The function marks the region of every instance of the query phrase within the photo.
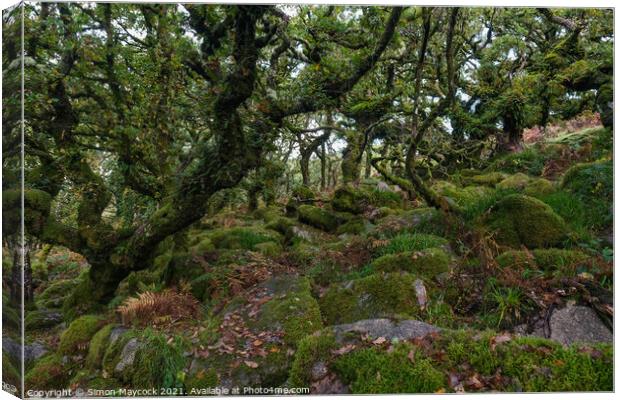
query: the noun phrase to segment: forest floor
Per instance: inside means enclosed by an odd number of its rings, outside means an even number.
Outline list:
[[[446,215],[415,200],[405,200],[403,194],[378,178],[365,179],[357,186],[319,193],[302,186],[280,204],[249,212],[231,205],[162,244],[153,268],[132,273],[122,282],[109,305],[92,305],[86,292],[78,309],[62,307],[88,273],[88,265],[80,256],[59,248],[39,252],[34,261],[37,294],[26,315],[26,389],[78,389],[163,388],[158,394],[213,395],[215,388],[259,388],[309,388],[312,393],[414,393],[496,391],[613,391],[612,319],[613,315],[613,190],[612,133],[600,127],[540,138],[520,152],[494,159],[484,170],[465,169],[432,181],[432,187],[461,209],[459,217]],[[4,298],[3,374],[8,382],[17,375],[11,350],[20,320]]]

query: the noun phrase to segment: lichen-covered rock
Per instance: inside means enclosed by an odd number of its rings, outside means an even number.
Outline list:
[[[497,202],[482,219],[483,226],[495,233],[495,239],[499,244],[515,248],[524,245],[530,248],[552,247],[562,242],[566,237],[568,233],[567,225],[561,217],[554,213],[550,207],[539,200],[528,196],[515,194],[507,196]]]
[[[58,347],[59,354],[69,355],[73,355],[86,352],[88,348],[88,344],[95,333],[101,328],[105,321],[100,316],[90,315],[85,315],[74,320],[65,331],[61,334],[60,338],[59,349]]]
[[[331,325],[353,322],[359,320],[373,318],[393,317],[399,315],[415,317],[420,311],[416,298],[414,283],[416,279],[414,275],[405,272],[384,274],[378,273],[342,284],[333,284],[319,300],[322,315],[326,324]]]
[[[308,205],[303,205],[298,208],[299,221],[328,232],[333,232],[338,228],[339,222],[338,217],[333,213],[322,208]]]
[[[431,333],[440,332],[441,328],[416,320],[411,320],[393,321],[389,319],[367,319],[348,324],[336,325],[331,328],[338,343],[342,344],[348,333],[356,333],[366,335],[373,340],[382,337],[390,341],[397,340],[409,340],[423,337]]]
[[[449,255],[441,248],[430,248],[418,251],[410,251],[392,254],[387,254],[376,259],[371,264],[374,271],[388,272],[407,271],[423,277],[432,278],[442,273],[449,271],[451,259]]]
[[[554,311],[550,317],[549,324],[551,334],[550,338],[559,342],[565,345],[570,345],[574,343],[586,343],[590,344],[603,342],[608,343],[613,343],[613,335],[597,315],[595,311],[588,307],[580,306],[570,306]]]

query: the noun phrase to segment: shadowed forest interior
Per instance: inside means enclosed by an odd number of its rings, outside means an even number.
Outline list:
[[[20,391],[23,372],[26,390],[70,389],[122,395],[122,389],[158,389],[153,395],[207,395],[215,388],[308,388],[310,393],[436,393],[498,391],[613,391],[613,9],[294,5],[238,5],[27,2],[3,11],[3,171],[3,381]],[[25,331],[24,372],[20,371],[22,326]]]

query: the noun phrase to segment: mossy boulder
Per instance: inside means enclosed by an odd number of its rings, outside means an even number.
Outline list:
[[[387,244],[376,249],[376,253],[379,255],[383,255],[414,251],[418,251],[430,248],[437,247],[443,248],[447,250],[449,249],[449,243],[447,239],[435,235],[422,233],[402,233],[391,238]]]
[[[293,188],[292,193],[292,197],[297,200],[305,201],[312,200],[316,198],[316,193],[309,187],[304,185],[300,185]]]
[[[373,236],[391,237],[403,232],[413,232],[435,234],[443,234],[446,228],[446,223],[445,219],[440,212],[433,208],[419,208],[417,209],[400,212],[389,215],[376,221],[375,226],[372,231]]]
[[[561,217],[554,213],[551,207],[541,201],[529,196],[513,194],[505,197],[498,201],[483,217],[481,221],[484,226],[495,233],[495,240],[501,245],[512,247],[518,247],[522,245],[532,248],[552,247],[559,244],[567,237],[568,231],[567,225]]]
[[[529,182],[524,189],[524,194],[534,197],[548,195],[556,191],[556,185],[552,182],[544,178],[532,178]]]
[[[61,355],[55,353],[46,356],[40,359],[36,363],[25,376],[25,389],[28,390],[30,389],[43,390],[65,389],[70,379],[71,368]]]
[[[332,351],[337,348],[337,343],[333,331],[327,327],[326,329],[319,331],[312,335],[307,336],[300,342],[291,367],[289,379],[293,386],[302,387],[306,387],[311,385],[313,379],[312,372],[316,365],[326,366],[332,357]]]
[[[295,347],[299,340],[308,335],[322,328],[321,314],[317,301],[312,297],[310,283],[307,278],[300,278],[290,290],[264,304],[261,310],[258,321],[254,324],[254,328],[259,330],[266,329],[271,329],[282,330],[284,333],[283,341],[290,346]]]
[[[523,190],[527,186],[530,181],[530,176],[520,172],[513,175],[511,175],[496,184],[496,188],[504,190]]]
[[[451,260],[450,256],[442,248],[430,248],[418,251],[411,251],[393,254],[389,254],[379,257],[370,264],[374,271],[388,272],[407,271],[423,277],[432,278],[442,273],[449,271]]]
[[[264,228],[278,232],[283,235],[287,236],[291,227],[295,226],[295,220],[285,217],[279,217],[266,224]]]
[[[490,172],[483,174],[479,175],[475,175],[471,177],[466,179],[466,182],[477,185],[484,185],[492,187],[504,180],[506,178],[506,174],[499,172]]]
[[[319,207],[307,205],[303,205],[298,208],[299,221],[328,232],[333,232],[338,228],[339,220],[335,214],[325,209]]]
[[[330,329],[326,329],[301,341],[291,372],[290,382],[298,386],[321,387],[317,383],[326,376],[330,376],[330,382],[337,382],[339,391],[361,394],[384,393],[430,393],[459,390],[449,379],[454,376],[479,377],[501,376],[503,378],[493,380],[493,389],[501,392],[590,391],[613,390],[613,350],[611,344],[599,344],[591,346],[565,346],[550,340],[531,337],[516,337],[491,331],[449,330],[437,332],[421,341],[393,341],[378,345],[360,342],[359,333],[350,338],[356,346],[342,347],[349,351],[337,351],[342,345]],[[489,391],[489,386],[461,380],[467,391]]]
[[[336,233],[339,235],[343,234],[347,234],[358,235],[366,231],[367,226],[367,222],[363,218],[359,217],[358,218],[354,218],[350,220],[339,226]]]
[[[579,251],[562,249],[536,249],[531,251],[523,251],[515,250],[505,252],[498,256],[496,260],[501,267],[508,268],[525,268],[537,270],[541,270],[547,273],[552,273],[557,271],[564,274],[574,274],[579,267],[587,265],[591,257]]]
[[[477,185],[471,186],[467,186],[462,188],[448,181],[438,181],[433,184],[432,188],[439,194],[452,200],[459,206],[467,206],[473,203],[479,202],[481,199],[490,195],[492,191],[491,187]]]
[[[274,206],[263,207],[258,209],[253,212],[253,217],[257,219],[261,219],[265,221],[265,223],[269,223],[276,219],[281,217],[284,215],[280,207]]]
[[[267,242],[271,242],[282,243],[283,237],[277,232],[257,226],[248,226],[246,227],[237,227],[226,229],[219,229],[209,233],[209,238],[215,247],[219,249],[238,249],[253,250],[255,245]]]
[[[46,289],[37,296],[35,296],[35,302],[39,308],[61,308],[63,303],[71,290],[78,283],[74,280],[66,279],[52,282]]]
[[[180,338],[176,337],[169,338],[164,334],[148,329],[141,333],[133,362],[121,379],[124,382],[130,383],[132,388],[178,388],[182,387],[182,376],[181,374],[187,363],[187,359],[183,354],[187,347]]]
[[[578,164],[570,168],[565,174],[562,179],[561,184],[562,189],[567,191],[578,197],[585,204],[587,212],[589,224],[593,227],[597,229],[608,227],[612,225],[613,219],[613,164],[611,160],[601,160],[597,162]]]
[[[273,242],[265,242],[254,245],[254,250],[266,256],[271,257],[275,257],[279,255],[283,251],[282,247],[279,243]]]
[[[61,335],[58,349],[59,354],[70,355],[74,355],[78,353],[86,353],[90,341],[93,336],[101,327],[104,323],[104,321],[100,316],[90,315],[86,315],[75,319]]]
[[[414,284],[416,277],[410,273],[401,272],[399,273],[378,273],[342,284],[332,285],[319,300],[320,309],[324,320],[327,325],[346,323],[369,318],[392,317],[399,315],[408,316],[416,316],[420,310],[416,298]]]
[[[336,359],[333,363],[332,369],[342,378],[343,382],[349,385],[351,393],[360,394],[383,393],[434,393],[447,386],[447,379],[442,369],[434,365],[433,360],[420,351],[412,351],[412,346],[404,343],[399,343],[393,346],[392,351],[388,352],[380,348],[366,348],[352,352]]]
[[[109,343],[110,335],[112,331],[116,326],[116,324],[108,324],[98,331],[92,338],[89,345],[88,352],[86,359],[86,366],[89,368],[100,368],[106,350]]]
[[[59,325],[63,320],[62,314],[53,310],[42,309],[38,310],[27,310],[24,322],[26,330],[33,330],[48,329],[55,326]]]
[[[344,186],[337,189],[334,193],[331,203],[333,209],[337,211],[359,214],[363,212],[370,206],[374,207],[403,208],[403,199],[399,194],[388,189],[382,190],[375,187],[371,188],[367,188],[363,187],[357,188],[350,186]]]
[[[334,193],[331,204],[333,209],[338,211],[349,212],[354,214],[358,214],[364,211],[364,209],[367,204],[367,197],[363,191],[349,186],[344,186],[337,189]]]

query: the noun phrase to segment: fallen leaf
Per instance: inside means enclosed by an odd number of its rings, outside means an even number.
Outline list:
[[[388,340],[384,337],[379,337],[371,342],[374,343],[372,344],[379,345],[384,343]]]
[[[244,361],[244,362],[249,368],[253,368],[254,369],[258,367],[258,363],[251,361]]]
[[[352,351],[356,346],[352,344],[349,344],[335,350],[332,350],[332,354],[337,355],[343,355],[348,353]]]
[[[413,350],[410,350],[407,356],[408,359],[412,362],[414,362],[415,358],[415,354]]]
[[[257,347],[262,345],[263,343],[263,341],[259,339],[257,339],[252,342],[253,346],[256,346]]]

